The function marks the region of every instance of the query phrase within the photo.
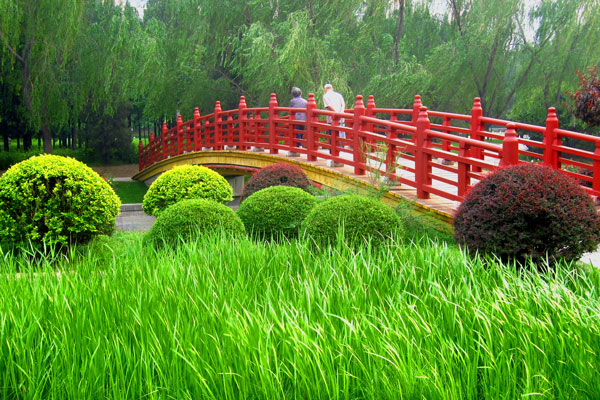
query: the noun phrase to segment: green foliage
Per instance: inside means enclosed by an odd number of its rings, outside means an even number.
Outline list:
[[[108,165],[111,161],[118,161],[126,163],[132,163],[136,161],[136,154],[137,150],[132,143],[132,135],[129,128],[128,119],[130,108],[125,102],[117,107],[113,115],[109,114],[110,110],[100,106],[96,111],[89,110],[85,115],[86,123],[86,128],[82,135],[87,144],[87,147],[95,157],[96,160]]]
[[[415,243],[425,238],[435,241],[448,243],[454,245],[455,241],[452,233],[448,231],[448,227],[446,223],[440,221],[433,215],[433,211],[428,213],[424,213],[411,201],[403,199],[398,205],[395,210],[402,222],[406,240],[411,241]]]
[[[144,197],[143,204],[143,211],[150,215],[158,215],[169,206],[185,199],[207,199],[222,203],[227,203],[233,199],[232,195],[233,191],[226,179],[217,173],[205,167],[188,165],[182,165],[165,172],[153,182]]]
[[[158,216],[151,229],[146,236],[146,240],[158,246],[165,244],[169,246],[174,246],[181,242],[196,239],[200,236],[208,233],[221,232],[230,235],[240,235],[245,233],[244,224],[232,209],[224,205],[211,200],[198,199],[182,200],[170,206]]]
[[[114,181],[113,184],[116,193],[120,198],[122,203],[142,203],[148,188],[144,183],[140,182],[124,182]]]
[[[313,239],[319,244],[331,244],[339,240],[339,235],[342,231],[349,246],[355,246],[366,241],[370,241],[374,244],[380,244],[391,238],[392,234],[402,233],[403,229],[400,218],[390,207],[375,199],[356,195],[345,195],[327,199],[313,208],[302,224],[302,231]]]
[[[254,193],[241,204],[237,212],[248,231],[257,236],[269,238],[282,235],[289,238],[298,236],[299,230],[303,221],[318,201],[315,197],[301,189],[288,186],[272,186]]]
[[[19,246],[27,245],[29,241],[36,245],[69,245],[76,242],[86,242],[96,234],[109,233],[114,229],[115,217],[119,214],[120,201],[108,184],[95,172],[85,165],[73,159],[58,156],[45,155],[32,157],[11,167],[0,179],[0,241]]]
[[[530,259],[539,263],[547,259],[554,261],[558,259],[577,260],[585,253],[596,249],[600,240],[600,220],[593,201],[575,181],[548,167],[535,164],[520,164],[520,165],[502,168],[487,176],[470,190],[457,211],[454,222],[455,236],[456,240],[467,247],[470,251],[485,254],[493,254],[503,260],[515,260],[522,263]]]

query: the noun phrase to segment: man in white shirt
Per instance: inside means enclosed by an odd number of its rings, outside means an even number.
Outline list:
[[[345,102],[343,96],[339,93],[334,91],[332,85],[329,83],[324,86],[324,90],[323,101],[325,108],[331,111],[338,112],[345,112]],[[330,125],[332,122],[332,117],[327,115],[327,121]],[[345,126],[345,122],[344,119],[340,119],[340,126]],[[346,135],[345,132],[340,132],[340,137],[345,139]]]

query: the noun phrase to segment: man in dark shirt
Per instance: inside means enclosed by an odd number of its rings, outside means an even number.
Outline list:
[[[293,87],[291,93],[293,97],[290,103],[290,107],[306,109],[307,104],[307,100],[302,97],[302,91],[297,87]],[[306,121],[306,112],[295,112],[295,120],[300,121]],[[298,132],[305,130],[305,125],[296,125],[295,128],[297,132],[296,135],[297,139],[302,139],[303,134]],[[290,155],[293,156],[299,156],[298,153],[291,152]],[[296,142],[297,147],[301,147],[301,142]]]

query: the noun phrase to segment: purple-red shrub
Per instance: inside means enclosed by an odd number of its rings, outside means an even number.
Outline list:
[[[305,190],[312,184],[301,168],[295,165],[283,163],[276,163],[263,168],[255,173],[248,181],[245,185],[242,194],[241,201],[247,198],[254,193],[262,189],[273,186],[287,186],[296,187]]]
[[[575,260],[580,258],[583,253],[594,250],[600,240],[600,218],[597,214],[593,201],[574,180],[548,167],[535,164],[521,164],[500,169],[487,176],[471,189],[457,211],[454,221],[455,239],[461,244],[465,245],[471,251],[477,251],[484,254],[495,254],[503,260],[512,260],[523,261],[529,258],[535,261],[542,261],[547,255],[550,260],[558,259]]]
[[[592,126],[600,126],[600,77],[598,77],[598,66],[587,67],[587,75],[576,70],[579,80],[578,84],[579,88],[574,93],[566,92],[575,103],[572,111],[575,117]]]

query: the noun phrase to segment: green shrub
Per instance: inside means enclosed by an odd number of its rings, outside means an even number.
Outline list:
[[[143,204],[143,209],[147,214],[154,215],[158,215],[169,206],[185,199],[202,199],[213,200],[220,203],[227,203],[233,199],[232,195],[233,191],[226,179],[217,173],[205,167],[188,165],[177,166],[158,177],[152,184],[144,197]]]
[[[276,163],[263,168],[255,173],[248,181],[245,185],[243,191],[241,198],[242,202],[256,192],[265,188],[273,186],[287,186],[296,187],[305,190],[311,186],[311,183],[304,171],[298,166],[285,163]]]
[[[160,245],[164,243],[171,245],[177,244],[180,239],[188,240],[199,234],[222,231],[229,234],[245,234],[245,229],[243,223],[232,209],[224,205],[211,200],[197,199],[187,199],[170,206],[159,215],[146,237],[148,241],[156,245]]]
[[[555,259],[577,260],[586,252],[595,250],[600,239],[600,220],[592,200],[575,181],[548,167],[534,164],[522,164],[498,170],[484,178],[470,190],[457,211],[454,222],[455,237],[458,242],[466,246],[470,251],[496,255],[503,260],[516,260],[520,262],[530,258],[536,261],[542,261],[547,255],[550,260]]]
[[[315,206],[302,223],[302,231],[311,237],[319,244],[331,244],[336,242],[339,233],[343,230],[345,239],[349,245],[355,246],[369,239],[373,244],[379,244],[390,237],[393,233],[402,231],[402,221],[392,208],[375,199],[356,195],[344,195],[331,198]]]
[[[254,193],[239,206],[238,214],[247,229],[259,237],[271,237],[281,235],[288,237],[297,237],[302,222],[317,202],[315,197],[299,188],[284,186],[273,186]]]
[[[95,172],[84,164],[71,158],[52,155],[41,155],[32,157],[13,166],[0,178],[0,241],[14,245],[24,245],[30,241],[34,244],[65,245],[76,242],[86,242],[96,234],[113,232],[115,219],[120,210],[120,200],[108,184]]]

